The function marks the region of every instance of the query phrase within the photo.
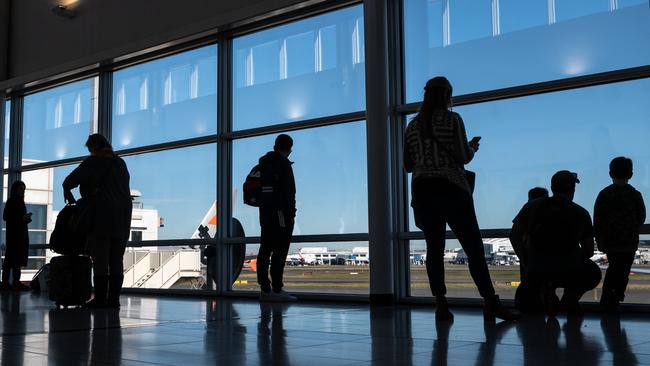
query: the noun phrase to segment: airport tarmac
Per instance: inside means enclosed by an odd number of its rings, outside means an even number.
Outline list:
[[[286,291],[320,293],[359,294],[365,295],[369,293],[369,266],[321,265],[313,266],[285,266],[285,287]],[[479,294],[474,285],[466,265],[446,264],[446,281],[449,297],[468,298],[478,298]],[[513,299],[519,280],[519,266],[488,266],[497,292],[504,299]],[[625,303],[650,303],[650,274],[632,274],[630,278]],[[425,265],[412,265],[410,273],[411,279],[411,296],[420,297],[431,297]],[[234,290],[258,291],[255,272],[245,267],[234,286]],[[582,301],[598,301],[601,293],[602,280],[600,285],[596,289],[585,294]],[[650,269],[650,264],[635,267]]]

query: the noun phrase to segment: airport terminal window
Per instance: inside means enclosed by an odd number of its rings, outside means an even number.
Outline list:
[[[362,6],[353,6],[233,39],[233,129],[237,130],[358,111],[365,109],[365,86]]]
[[[132,229],[142,233],[131,240],[183,239],[198,238],[197,228],[205,220],[209,221],[213,217],[206,218],[216,201],[216,146],[211,144],[129,156],[124,158],[130,173],[130,185],[134,199],[134,209],[132,219]],[[208,232],[213,238],[215,226]]]
[[[594,14],[606,12],[610,9],[609,5],[610,1],[606,0],[554,0],[555,8],[555,18],[558,22],[566,20],[578,18]]]
[[[548,11],[548,0],[530,0],[526,1],[514,0],[498,0],[499,8],[499,26],[501,34],[518,31],[539,26],[543,26],[549,24]]]
[[[34,213],[33,220],[29,227],[30,230],[45,230],[46,235],[38,236],[33,236],[40,241],[34,241],[30,240],[30,244],[46,244],[49,240],[49,235],[53,229],[58,213],[64,206],[62,183],[65,178],[77,165],[62,166],[22,172],[21,180],[25,183],[26,187],[25,200],[28,210]],[[78,199],[79,192],[77,188],[73,192]]]
[[[4,165],[5,169],[8,168],[9,147],[10,129],[11,102],[8,99],[5,103],[4,129]]]
[[[468,41],[492,36],[493,32],[492,11],[492,1],[456,0],[448,0],[448,7],[446,8],[449,13],[450,44],[459,44]],[[437,15],[444,16],[444,13]]]
[[[96,131],[97,119],[97,78],[92,78],[64,85],[26,96],[24,100],[23,123],[23,165],[75,157],[86,155],[88,150],[83,146],[88,135]]]
[[[297,188],[296,200],[298,210],[294,235],[310,234],[359,233],[368,232],[367,209],[366,140],[365,131],[365,121],[356,122],[303,130],[288,133],[294,140],[293,152],[288,159],[294,162],[293,167]],[[233,216],[242,223],[246,236],[259,236],[259,229],[258,209],[244,205],[241,193],[241,188],[246,176],[261,156],[272,149],[276,134],[233,141]]]
[[[632,81],[464,106],[455,109],[463,117],[469,137],[476,135],[482,137],[480,150],[468,167],[477,173],[476,188],[474,195],[478,219],[481,228],[510,228],[512,219],[527,199],[527,191],[534,186],[550,188],[550,178],[555,171],[565,169],[577,172],[581,181],[577,188],[575,201],[591,212],[598,192],[611,182],[608,173],[608,164],[613,157],[623,155],[634,159],[635,174],[631,182],[645,197],[650,197],[650,150],[644,138],[650,134],[650,107],[646,102],[650,89],[650,78]]]
[[[216,95],[217,79],[217,45],[208,46],[116,71],[113,75],[113,104],[112,123],[113,144],[116,150],[208,135],[216,133],[217,99]]]
[[[369,294],[369,259],[368,242],[324,242],[322,243],[295,243],[291,244],[285,267],[283,282],[286,290],[291,292],[353,294]],[[245,248],[244,264],[239,275],[232,286],[235,291],[259,291],[256,276],[256,257],[260,245],[248,244]]]
[[[404,0],[404,33],[406,102],[421,101],[423,84],[431,77],[437,75],[446,75],[454,86],[456,96],[464,94],[633,67],[647,65],[650,58],[650,44],[645,37],[650,31],[650,8],[647,3],[630,4],[615,11],[608,11],[607,0],[573,2],[569,0],[557,1],[557,20],[551,24],[543,22],[543,17],[548,16],[548,9],[537,3],[526,12],[519,12],[509,1],[499,2],[502,13],[499,17],[505,25],[501,35],[492,37],[487,31],[481,31],[484,37],[479,38],[473,21],[468,21],[454,16],[454,1],[449,1],[450,25],[446,20],[444,2],[425,0]],[[567,20],[561,15],[565,5],[571,3],[587,16]],[[473,8],[472,13],[488,22],[492,19],[491,13],[481,8]],[[459,33],[473,39],[457,44],[455,38]],[[604,11],[592,4],[605,3]],[[489,1],[482,1],[484,8],[488,8]],[[513,25],[512,19],[517,19]]]

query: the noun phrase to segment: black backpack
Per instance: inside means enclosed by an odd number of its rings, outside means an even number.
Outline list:
[[[272,202],[273,193],[273,189],[271,167],[269,164],[259,164],[254,166],[247,176],[243,186],[243,199],[245,204],[255,207],[260,207]]]
[[[58,213],[54,229],[51,235],[49,243],[50,250],[63,255],[76,255],[83,254],[85,245],[86,235],[85,233],[80,233],[75,227],[81,213],[80,206],[73,204],[68,204]]]

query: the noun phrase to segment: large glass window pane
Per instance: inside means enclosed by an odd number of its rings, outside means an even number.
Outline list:
[[[9,148],[10,126],[11,103],[8,99],[5,103],[4,127],[4,167],[7,168],[8,166]]]
[[[325,242],[323,243],[295,243],[290,246],[283,277],[284,289],[291,292],[354,294],[369,294],[369,269],[368,242]],[[232,286],[235,291],[259,291],[256,276],[257,254],[260,246],[249,244],[246,248],[246,258],[240,274]]]
[[[113,144],[116,149],[122,149],[208,135],[216,133],[217,99],[216,95],[217,79],[217,45],[212,45],[131,67],[115,72],[113,76]]]
[[[498,0],[499,8],[499,12],[500,30],[501,34],[517,31],[538,26],[542,26],[548,24],[548,0],[529,0],[525,1],[515,0]]]
[[[97,77],[68,84],[29,95],[24,98],[23,133],[23,166],[32,163],[56,160],[86,155],[88,150],[83,146],[88,136],[96,130],[97,112]]]
[[[527,199],[527,191],[536,186],[545,187],[550,190],[550,177],[558,170],[567,169],[578,173],[581,181],[576,190],[575,201],[591,212],[598,192],[611,183],[608,172],[608,165],[612,158],[623,155],[633,159],[635,167],[631,182],[646,198],[650,197],[650,150],[645,140],[650,134],[650,105],[646,102],[650,95],[650,79],[639,80],[465,106],[457,108],[465,122],[468,136],[482,136],[480,149],[468,168],[477,172],[476,188],[474,198],[480,228],[510,228],[512,220]],[[411,219],[411,229],[415,229]]]
[[[233,128],[237,130],[356,111],[365,109],[364,45],[362,7],[354,6],[234,39],[233,66]]]
[[[483,242],[485,255],[493,285],[497,293],[503,299],[513,299],[520,280],[519,260],[515,254],[510,243],[507,238],[484,238]],[[481,298],[471,277],[467,262],[467,256],[460,246],[457,240],[447,240],[443,259],[445,270],[445,281],[447,289],[447,296],[461,298]],[[410,255],[411,297],[432,296],[426,269],[427,254],[425,241],[421,240],[412,240],[410,244]],[[647,277],[634,282],[637,286],[631,286],[628,291],[633,298],[632,303],[647,303],[647,297],[640,288],[647,286]],[[600,286],[586,293],[580,301],[600,301],[601,288]]]
[[[457,44],[471,40],[492,36],[493,31],[492,26],[492,1],[460,0],[448,0],[448,6],[451,44]]]
[[[297,214],[294,235],[307,234],[327,234],[368,232],[367,211],[367,187],[365,129],[364,121],[331,126],[298,131],[289,133],[294,141],[293,151],[289,159],[294,162],[293,167],[297,189]],[[258,159],[272,149],[276,135],[268,135],[259,137],[235,140],[233,144],[233,183],[234,195],[233,216],[241,222],[246,236],[258,236],[260,232],[258,209],[244,204],[240,189],[251,168],[258,163]]]
[[[208,225],[203,222],[215,205],[216,195],[216,148],[213,143],[199,146],[124,157],[131,176],[130,185],[134,199],[134,208],[131,232],[132,240],[183,239],[198,238],[197,229],[201,224]],[[207,233],[214,238],[214,227]]]
[[[608,11],[610,1],[606,0],[554,0],[555,6],[555,13],[556,21],[562,21]]]
[[[500,1],[497,14],[503,27],[499,36],[489,36],[483,24],[475,19],[488,19],[489,1],[472,2],[472,8],[460,8],[461,16],[457,19],[454,14],[455,1],[421,0],[404,0],[404,34],[405,46],[406,102],[421,101],[423,86],[428,79],[437,75],[445,75],[450,79],[457,95],[632,67],[647,65],[650,58],[650,44],[647,40],[650,33],[650,8],[647,3],[626,6],[610,12],[607,0],[559,1],[554,12],[549,10],[546,1],[519,2],[506,0]],[[572,15],[562,18],[567,4],[583,12],[583,16],[576,18]],[[457,43],[459,33],[465,42]]]
[[[650,6],[647,0],[616,0],[617,5],[619,9],[632,6],[641,5]]]

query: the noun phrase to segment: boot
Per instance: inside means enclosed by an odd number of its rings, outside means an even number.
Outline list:
[[[108,294],[107,303],[108,307],[115,308],[120,308],[120,295],[124,277],[123,275],[110,275],[108,283]]]
[[[106,307],[107,301],[107,294],[108,288],[109,276],[96,275],[93,279],[94,285],[94,298],[86,303],[87,308],[102,308]]]
[[[503,307],[498,296],[494,294],[492,297],[484,299],[484,309],[483,313],[485,322],[495,322],[497,318],[501,319],[505,321],[513,321],[518,319],[518,316],[511,312],[507,308]]]
[[[454,317],[452,313],[450,312],[447,300],[445,296],[441,295],[442,296],[436,296],[436,322],[453,322]]]

